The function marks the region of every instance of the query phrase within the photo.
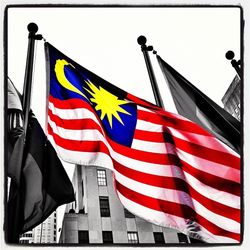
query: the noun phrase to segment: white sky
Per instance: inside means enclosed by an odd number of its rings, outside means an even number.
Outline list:
[[[235,71],[225,57],[225,52],[232,49],[235,53],[235,58],[240,59],[240,8],[159,8],[10,8],[8,12],[8,74],[18,89],[22,92],[27,50],[28,35],[27,26],[30,22],[35,22],[39,27],[38,33],[43,35],[45,39],[62,52],[83,66],[105,79],[125,90],[144,99],[154,102],[150,83],[143,56],[140,47],[137,43],[137,37],[144,34],[148,39],[147,45],[152,45],[161,57],[192,83],[221,106],[221,99],[235,75]],[[41,125],[45,128],[45,60],[43,42],[38,40],[32,97],[32,107]],[[151,55],[152,61],[166,110],[174,112],[171,98],[155,57]],[[69,167],[73,170],[73,165]]]

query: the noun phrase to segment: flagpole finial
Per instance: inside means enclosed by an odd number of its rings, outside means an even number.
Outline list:
[[[33,23],[29,23],[27,27],[27,28],[30,33],[36,33],[38,31],[38,27],[37,24]]]
[[[234,53],[234,52],[230,50],[228,51],[227,51],[225,55],[226,59],[231,60],[231,64],[234,69],[235,69],[237,73],[241,80],[242,76],[242,71],[240,65],[241,65],[241,61],[239,59],[238,61],[234,59],[235,54]]]
[[[142,36],[139,36],[137,40],[138,44],[143,46],[144,45],[145,45],[147,41],[146,37],[141,35]]]
[[[230,50],[226,52],[225,56],[228,60],[232,60],[233,59],[235,55],[233,51]]]

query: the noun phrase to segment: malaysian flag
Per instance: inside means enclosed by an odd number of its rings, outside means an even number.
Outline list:
[[[236,153],[198,125],[179,115],[165,111],[157,106],[132,95],[116,87],[78,64],[63,54],[47,42],[46,47],[49,86],[48,105],[48,132],[60,157],[67,162],[83,165],[101,166],[112,170],[114,174],[114,183],[117,194],[123,205],[132,213],[152,223],[162,226],[176,229],[194,238],[210,243],[237,243],[241,241],[240,228],[240,159]]]

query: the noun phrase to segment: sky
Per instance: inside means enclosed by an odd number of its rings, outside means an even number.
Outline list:
[[[38,34],[42,34],[46,40],[62,52],[75,61],[111,83],[141,98],[154,102],[154,99],[144,59],[140,47],[137,42],[137,38],[141,35],[147,36],[147,45],[152,45],[160,56],[193,84],[218,104],[222,106],[221,100],[223,96],[236,74],[230,63],[225,57],[225,53],[229,50],[234,51],[236,60],[240,58],[240,8],[234,8],[134,8],[91,8],[84,7],[80,8],[9,8],[8,13],[8,30],[7,39],[8,49],[7,53],[8,75],[22,94],[27,51],[28,37],[27,25],[31,22],[35,22],[39,28]],[[41,125],[45,129],[46,113],[46,79],[44,45],[44,41],[38,41],[36,48],[35,70],[33,78],[32,101],[31,106]],[[171,96],[155,57],[151,52],[151,59],[166,111],[176,112]],[[74,165],[65,164],[68,174],[72,176]]]

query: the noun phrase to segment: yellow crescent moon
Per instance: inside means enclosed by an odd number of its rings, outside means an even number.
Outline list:
[[[69,82],[64,73],[64,66],[69,65],[71,65],[73,68],[74,66],[66,61],[67,60],[61,59],[63,60],[59,59],[56,62],[55,67],[55,71],[57,79],[62,86],[69,90],[79,94],[87,99],[88,99],[83,93],[72,84]]]

